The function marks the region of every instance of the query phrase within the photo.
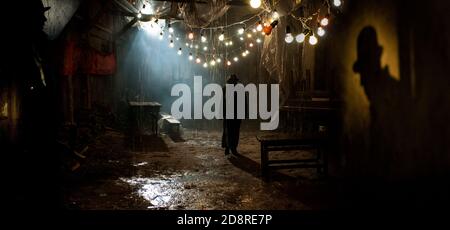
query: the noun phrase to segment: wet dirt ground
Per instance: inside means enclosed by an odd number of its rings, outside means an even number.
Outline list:
[[[314,169],[290,169],[273,172],[269,181],[264,181],[260,176],[260,148],[254,132],[245,132],[241,134],[239,150],[240,156],[235,158],[226,158],[220,145],[221,133],[217,131],[205,131],[185,130],[183,136],[184,141],[174,141],[166,135],[144,137],[141,146],[127,146],[129,143],[123,134],[117,131],[109,130],[88,147],[85,161],[81,163],[81,167],[67,176],[63,184],[64,203],[67,209],[84,210],[190,210],[311,210],[333,209],[336,205],[336,187],[332,180],[320,178]],[[275,158],[290,154],[289,157],[308,157],[309,152],[280,152]]]

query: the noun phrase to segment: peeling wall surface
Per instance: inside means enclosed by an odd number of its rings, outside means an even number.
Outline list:
[[[76,11],[80,4],[80,0],[42,0],[43,4],[47,7],[52,7],[46,12],[47,22],[45,26],[44,29],[50,40],[57,38]]]
[[[450,97],[448,92],[450,84],[448,75],[449,39],[448,35],[449,21],[444,19],[446,10],[449,6],[448,2],[434,1],[419,4],[411,3],[406,5],[398,1],[380,1],[367,0],[363,1],[348,1],[341,18],[337,19],[337,27],[332,39],[328,39],[330,49],[326,51],[331,57],[333,69],[337,70],[332,74],[338,80],[341,89],[340,96],[343,102],[342,159],[341,164],[349,177],[362,177],[366,176],[380,179],[384,181],[406,180],[419,177],[448,175],[450,163],[450,150],[448,145],[450,125],[447,120],[450,114]]]

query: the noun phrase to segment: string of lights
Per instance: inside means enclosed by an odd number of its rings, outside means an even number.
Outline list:
[[[178,56],[183,56],[183,50],[187,50],[189,61],[194,61],[195,55],[195,63],[204,65],[202,67],[214,66],[218,63],[222,63],[222,58],[226,66],[230,66],[234,62],[238,62],[241,55],[245,59],[250,53],[249,49],[264,41],[264,36],[269,36],[274,28],[278,25],[279,15],[276,9],[279,1],[275,1],[270,4],[266,1],[256,0],[250,0],[248,4],[253,8],[262,10],[251,16],[241,21],[223,25],[199,28],[197,36],[192,28],[188,28],[183,40],[179,37],[175,36],[175,31],[172,24],[180,21],[167,21],[164,26],[158,24],[159,18],[157,13],[149,22],[152,30],[159,30],[159,36],[160,40],[164,40],[165,34],[168,33],[169,45],[170,48],[178,47],[177,52]],[[344,0],[324,0],[323,4],[327,9],[327,13],[321,16],[320,12],[321,8],[305,17],[296,16],[293,9],[286,14],[300,23],[302,31],[295,36],[292,33],[290,26],[286,26],[285,42],[289,44],[295,40],[298,44],[307,41],[311,45],[316,45],[321,37],[325,36],[327,26],[329,26],[331,18],[332,7],[340,8]],[[146,14],[153,13],[150,6],[143,5],[136,18],[142,18],[141,12]],[[238,27],[236,33],[229,33],[230,29]],[[236,45],[238,48],[228,49]],[[205,33],[207,30],[209,34]]]

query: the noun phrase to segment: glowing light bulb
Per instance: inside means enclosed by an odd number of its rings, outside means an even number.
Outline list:
[[[236,62],[238,62],[239,58],[238,57],[234,57],[233,60]]]
[[[182,55],[182,48],[179,48],[178,52],[177,53],[178,55]]]
[[[223,41],[225,39],[224,32],[221,32],[223,33],[219,35],[219,41]]]
[[[333,0],[333,5],[337,7],[341,6],[342,2],[341,0]]]
[[[294,38],[291,33],[287,33],[285,38],[285,42],[288,43],[292,43],[294,39]]]
[[[137,17],[139,20],[142,16],[142,14],[140,13],[139,14],[138,12]]]
[[[229,46],[229,43],[227,42],[225,42],[225,46]]]
[[[173,37],[172,34],[169,34],[168,37],[171,38]]]
[[[279,19],[279,15],[277,11],[275,9],[272,14],[272,19],[275,20]]]
[[[245,52],[248,56],[249,52],[250,54],[249,50],[245,50]]]
[[[240,28],[239,30],[238,28],[238,34],[242,35],[245,31],[245,29],[244,28]]]
[[[174,46],[174,44],[173,40],[171,40],[169,46],[171,48],[175,47]]]
[[[252,30],[254,34],[255,33],[258,31],[255,29]]]
[[[257,31],[262,31],[263,29],[262,23],[260,22],[259,22],[256,28]]]
[[[234,44],[233,43],[231,40],[229,43],[230,46]]]
[[[191,52],[189,55],[189,60],[192,61],[193,60],[193,56]]]
[[[170,23],[168,26],[169,28],[168,29],[169,33],[173,33],[174,31],[175,30],[171,27]]]
[[[244,51],[242,54],[243,57],[246,57],[247,55],[246,51],[245,53]]]
[[[195,49],[199,49],[199,45],[195,45]]]
[[[256,41],[257,43],[261,43],[263,41],[259,38],[257,38]]]
[[[306,37],[304,33],[302,33],[298,35],[295,37],[295,39],[297,43],[301,43],[304,42],[305,38]]]
[[[203,65],[204,68],[207,68],[208,66],[207,62],[206,61]]]
[[[198,56],[196,59],[196,63],[199,64],[201,63],[201,60]]]
[[[251,38],[252,36],[252,34],[248,33],[247,36],[247,38]]]
[[[191,32],[188,34],[188,38],[191,40],[195,39],[194,38],[194,34],[195,33]]]
[[[194,46],[191,44],[189,47],[192,49]]]
[[[318,27],[317,32],[317,33],[320,37],[324,36],[326,32],[322,27]]]
[[[219,58],[215,61],[217,61],[217,63],[221,63],[221,59]]]
[[[329,23],[329,19],[326,17],[324,18],[320,21],[320,25],[325,26],[327,26]]]
[[[311,35],[309,39],[309,43],[312,45],[316,45],[318,43],[318,39],[313,35]]]
[[[227,65],[230,66],[231,66],[232,63],[229,61],[227,61]]]
[[[201,42],[205,43],[207,40],[206,38],[202,33],[201,38]]]
[[[210,63],[211,66],[215,66],[216,62],[215,60],[211,60]]]
[[[206,46],[202,48],[204,49],[202,50],[207,51],[208,49],[208,47]]]
[[[176,37],[177,42],[179,39],[179,37]]]
[[[250,5],[252,8],[256,8],[255,9],[260,7],[261,5],[261,0],[250,0]]]
[[[245,39],[242,37],[238,38],[242,41]]]
[[[251,43],[250,42],[249,47],[253,47],[254,45],[255,44]]]

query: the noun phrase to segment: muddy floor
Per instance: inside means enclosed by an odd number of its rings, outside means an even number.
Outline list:
[[[143,144],[132,145],[123,134],[117,131],[109,130],[95,141],[84,154],[86,158],[78,169],[66,176],[63,189],[65,208],[80,210],[150,210],[155,209],[184,210],[208,210],[212,209],[229,210],[300,210],[333,209],[336,205],[336,187],[330,179],[321,178],[314,169],[298,169],[280,170],[272,173],[269,181],[260,178],[260,163],[259,146],[255,133],[245,132],[241,134],[239,150],[240,156],[235,158],[226,158],[220,145],[221,133],[217,131],[204,131],[184,130],[183,140],[171,138],[164,134],[145,137],[141,140]],[[312,154],[307,152],[294,152],[286,153],[280,152],[275,158],[285,156],[303,158]]]

